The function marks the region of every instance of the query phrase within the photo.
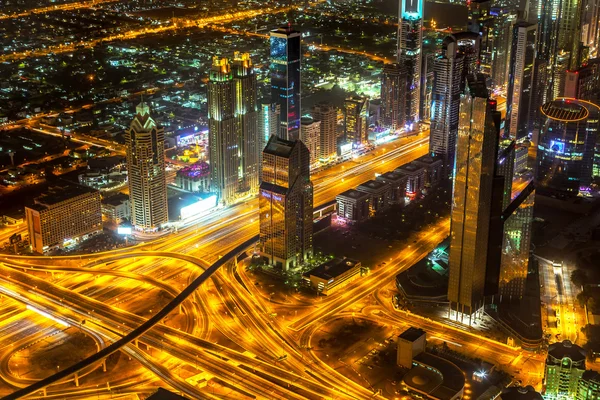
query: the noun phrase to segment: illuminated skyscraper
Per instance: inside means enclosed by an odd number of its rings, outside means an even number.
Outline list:
[[[311,118],[303,117],[301,120],[301,137],[300,139],[305,145],[309,151],[310,155],[310,163],[311,167],[318,162],[320,153],[319,149],[320,141],[321,122],[315,120]]]
[[[384,128],[388,128],[394,131],[404,126],[404,112],[405,102],[403,97],[405,89],[406,77],[402,64],[397,63],[383,65],[381,88],[381,124]]]
[[[498,117],[496,109],[496,102],[489,99],[484,77],[480,75],[476,80],[470,78],[465,93],[461,95],[453,196],[451,216],[451,243],[449,259],[449,275],[448,298],[450,305],[450,316],[464,323],[464,315],[468,316],[470,325],[473,313],[477,319],[477,312],[483,307],[490,228],[490,219],[492,215],[492,199],[498,139]],[[498,200],[502,203],[502,195]]]
[[[571,99],[557,99],[542,106],[542,113],[546,120],[542,127],[538,146],[536,187],[539,192],[564,197],[574,197],[578,195],[580,190],[590,185],[593,173],[594,149],[598,132],[600,115],[600,108],[596,105],[587,101]]]
[[[351,143],[356,146],[366,144],[368,140],[368,123],[369,101],[367,97],[356,96],[352,96],[344,100],[344,131],[346,143]]]
[[[266,100],[264,100],[259,102],[258,119],[258,138],[260,143],[258,147],[259,159],[259,166],[262,166],[262,151],[266,145],[271,136],[277,136],[279,132],[280,122],[280,105]]]
[[[125,136],[126,144],[129,194],[130,196],[132,224],[136,229],[146,231],[155,231],[168,221],[166,180],[165,171],[164,136],[164,130],[152,119],[148,105],[142,101],[136,108],[136,114]]]
[[[504,87],[508,79],[508,68],[510,52],[510,46],[512,35],[512,26],[516,17],[514,14],[503,8],[492,8],[492,13],[496,14],[490,33],[492,44],[492,52],[493,56],[491,62],[491,75],[493,83],[495,87]]]
[[[400,0],[400,9],[398,35],[397,54],[398,62],[404,67],[406,74],[406,83],[404,96],[405,102],[405,117],[406,123],[411,124],[418,122],[420,109],[421,95],[422,41],[423,15],[423,0]]]
[[[270,31],[270,59],[271,91],[272,101],[280,106],[280,137],[287,140],[295,140],[299,139],[300,130],[301,106],[301,34],[290,26],[286,26]]]
[[[520,183],[518,188],[525,187],[513,194],[514,199],[509,206],[503,212],[504,231],[502,247],[502,257],[499,281],[499,293],[502,300],[522,299],[524,293],[528,270],[530,252],[535,192],[534,183],[531,181],[527,183]]]
[[[261,254],[268,259],[270,264],[281,269],[286,270],[301,263],[313,254],[313,249],[313,186],[310,178],[309,161],[310,157],[308,149],[301,141],[288,141],[275,137],[271,137],[263,152],[262,180],[259,193],[260,241]]]
[[[319,142],[320,162],[329,162],[335,159],[337,155],[337,111],[336,107],[329,103],[325,102],[320,102],[314,106],[311,112],[313,119],[320,122],[320,138]]]
[[[530,130],[530,123],[533,119],[533,109],[536,105],[532,103],[536,52],[536,43],[537,25],[524,22],[519,22],[514,25],[513,30],[511,60],[509,67],[509,77],[506,106],[507,108],[505,130],[505,137],[515,140],[520,143],[527,138]]]
[[[233,65],[225,58],[214,57],[209,77],[208,92],[209,140],[212,188],[219,194],[221,204],[230,204],[243,196],[257,194],[259,182],[259,148],[261,140],[259,136],[256,94],[256,78],[249,54],[234,53]]]
[[[492,0],[472,0],[467,2],[468,16],[468,23],[467,27],[468,31],[478,34],[481,40],[481,48],[480,55],[481,63],[479,67],[479,71],[491,77],[494,54],[494,38],[492,29],[494,24],[494,16],[492,10]]]
[[[430,128],[430,154],[443,157],[446,170],[450,171],[454,166],[454,156],[456,149],[456,141],[458,126],[461,85],[463,71],[464,55],[459,51],[456,38],[452,35],[445,38],[442,47],[442,54],[434,61],[434,79],[432,109]]]

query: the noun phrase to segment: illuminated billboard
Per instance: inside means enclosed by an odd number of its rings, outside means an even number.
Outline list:
[[[123,235],[131,235],[132,233],[132,228],[130,227],[118,227],[117,232],[118,234]]]
[[[180,216],[182,220],[192,217],[197,216],[217,206],[217,199],[216,195],[212,195],[187,206],[182,207],[180,210]]]
[[[564,153],[565,149],[565,143],[553,140],[551,140],[550,145],[550,149],[555,152],[560,154]]]

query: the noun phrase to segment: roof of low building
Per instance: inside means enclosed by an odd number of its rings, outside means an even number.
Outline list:
[[[345,258],[335,258],[326,262],[311,270],[303,274],[303,275],[307,277],[314,276],[328,281],[335,278],[356,267],[360,266],[360,262],[356,260],[344,257]]]

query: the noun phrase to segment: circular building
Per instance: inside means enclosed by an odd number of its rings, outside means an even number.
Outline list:
[[[561,197],[570,197],[577,196],[580,190],[590,185],[593,173],[594,149],[600,114],[600,108],[595,104],[582,100],[566,98],[559,98],[543,105],[541,109],[542,114],[545,118],[539,137],[537,161],[537,187],[538,192]]]
[[[544,400],[540,393],[536,392],[533,387],[529,386],[525,387],[520,387],[516,386],[514,387],[510,387],[503,390],[499,398],[499,399],[504,400]]]

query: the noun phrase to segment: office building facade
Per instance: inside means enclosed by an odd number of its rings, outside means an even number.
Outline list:
[[[52,250],[69,247],[103,231],[102,221],[101,200],[100,193],[94,189],[79,185],[65,184],[65,185],[50,187],[47,192],[34,200],[34,204],[25,207],[25,213],[30,242],[32,249],[35,253],[43,254]]]
[[[311,113],[314,120],[320,122],[319,157],[321,163],[327,163],[335,160],[337,156],[337,110],[335,106],[330,103],[324,102],[320,102],[313,107]]]
[[[548,352],[545,364],[545,372],[543,382],[543,396],[547,399],[559,400],[576,399],[578,387],[586,368],[586,355],[583,349],[568,340],[563,341],[551,344],[548,349]]]
[[[259,243],[262,255],[267,259],[269,263],[277,268],[285,270],[298,265],[311,256],[313,252],[313,186],[310,180],[310,157],[308,149],[301,141],[289,141],[276,137],[271,137],[263,152],[262,180],[259,193],[260,236]]]
[[[406,75],[403,66],[397,63],[383,65],[381,88],[381,118],[380,123],[382,127],[395,131],[403,127],[404,125],[405,102],[403,97],[406,79]]]
[[[259,184],[259,149],[261,140],[259,136],[256,92],[256,77],[249,54],[235,52],[232,65],[226,58],[214,57],[208,84],[209,149],[210,153],[211,184],[214,192],[218,193],[220,204],[230,204],[245,196],[257,194]]]
[[[488,98],[488,93],[483,76],[479,76],[477,80],[471,78],[465,93],[461,96],[453,197],[451,216],[451,241],[449,263],[448,299],[450,303],[450,317],[465,323],[465,314],[470,325],[473,316],[477,317],[477,313],[483,305],[490,225],[492,194],[497,149],[498,131],[495,121],[495,103]]]
[[[310,155],[310,162],[311,168],[317,165],[319,161],[320,149],[320,142],[321,122],[315,120],[311,118],[303,117],[301,120],[301,130],[300,139],[305,145],[309,151]]]
[[[355,147],[367,144],[368,140],[368,124],[369,102],[368,97],[356,96],[352,96],[344,100],[344,133],[346,143],[350,143]]]
[[[405,123],[410,125],[418,122],[419,118],[421,98],[422,43],[423,13],[423,0],[400,0],[400,9],[398,35],[397,54],[398,63],[404,68],[406,75],[406,81],[404,93],[405,109]]]
[[[537,156],[537,168],[536,185],[538,192],[564,197],[574,197],[578,195],[581,188],[589,187],[593,176],[594,151],[599,126],[600,108],[595,104],[581,100],[564,98],[554,100],[543,105],[542,112],[545,122],[540,133]]]
[[[459,51],[457,41],[454,36],[447,36],[443,42],[441,55],[435,59],[434,70],[434,81],[432,105],[432,114],[430,126],[430,154],[441,157],[448,172],[451,172],[454,165],[454,156],[456,149],[456,144],[461,87],[461,82],[463,75],[463,69],[464,55]]]
[[[519,143],[526,139],[529,133],[533,110],[535,106],[532,101],[533,94],[536,48],[537,25],[524,22],[517,22],[513,28],[512,47],[509,68],[509,73],[506,106],[507,107],[505,129],[505,137],[515,140]]]
[[[260,158],[262,158],[262,151],[271,136],[277,135],[279,131],[280,121],[280,105],[266,100],[262,100],[259,105],[258,116],[258,133],[260,144],[259,148]]]
[[[279,137],[288,140],[298,140],[300,134],[301,102],[301,34],[290,26],[286,26],[270,31],[270,65],[271,87],[271,100],[280,106],[280,126]]]
[[[131,221],[135,229],[145,231],[156,231],[164,224],[168,222],[167,197],[167,192],[165,170],[164,131],[153,119],[150,114],[150,110],[147,104],[143,102],[136,107],[136,114],[125,136],[126,143],[128,179],[129,192],[131,205]]]

